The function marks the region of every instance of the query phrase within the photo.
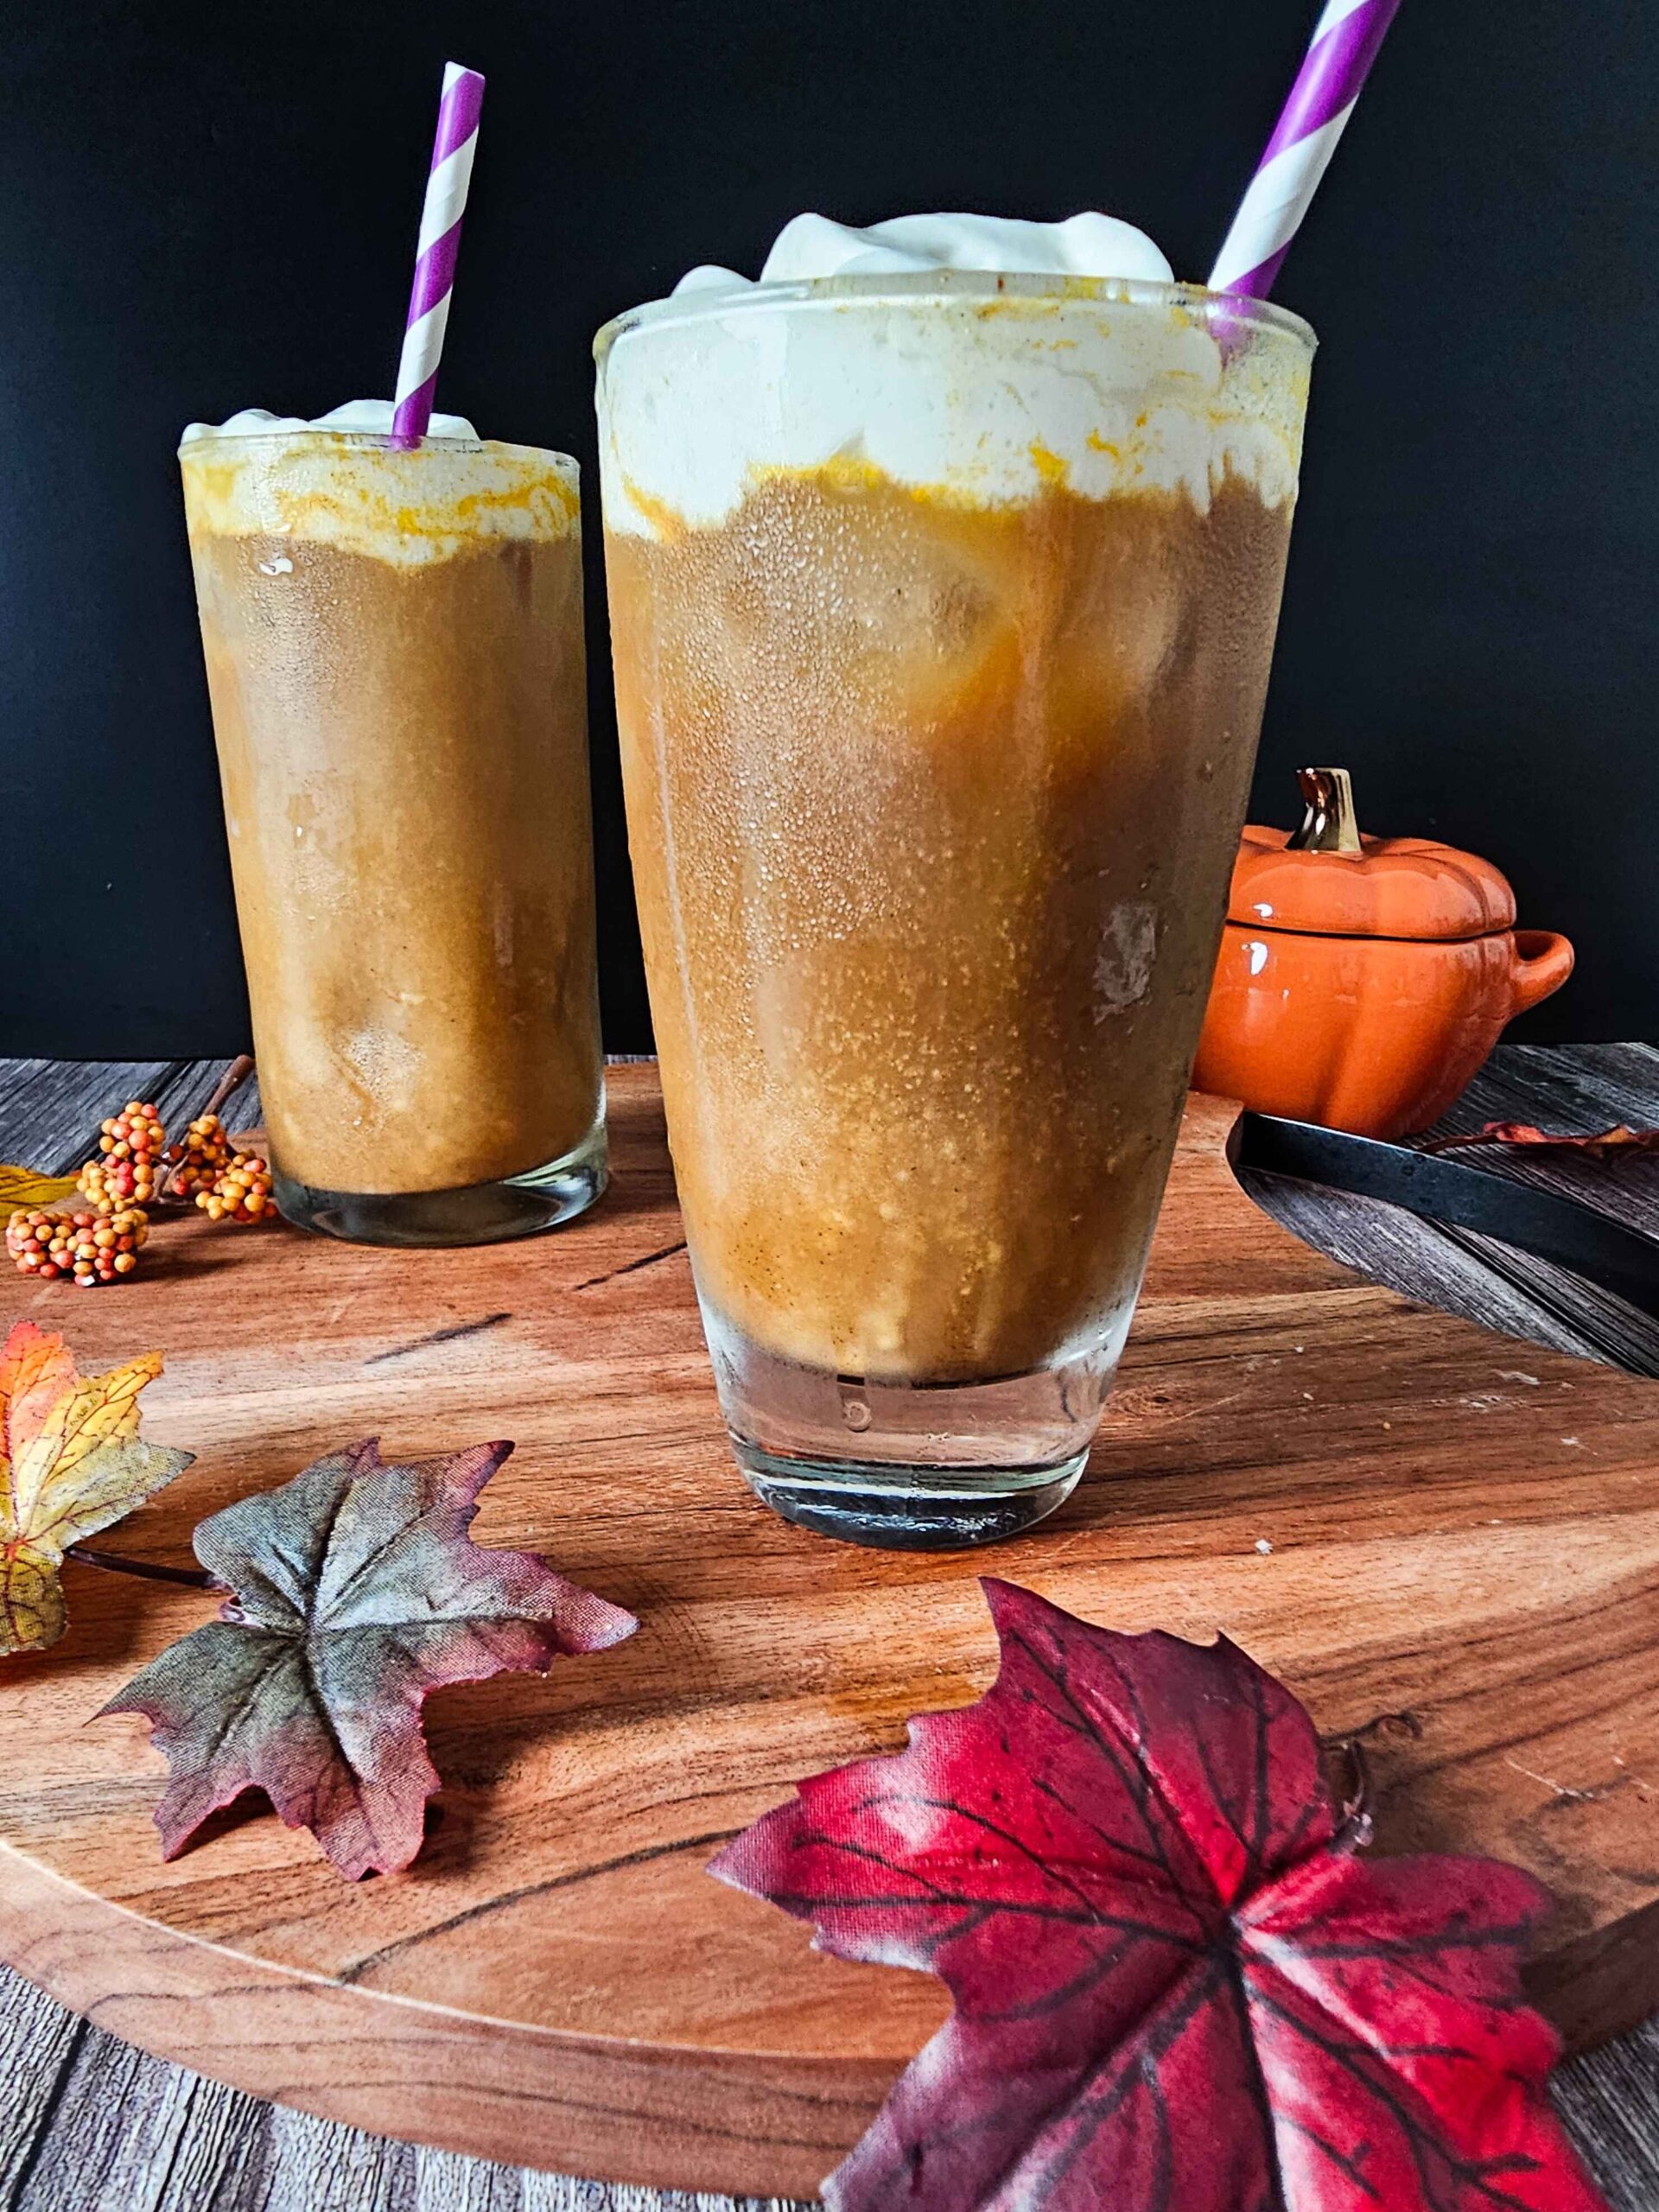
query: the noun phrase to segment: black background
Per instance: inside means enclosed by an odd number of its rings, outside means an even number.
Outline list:
[[[151,5],[13,0],[0,35],[0,728],[5,750],[0,876],[0,1051],[94,1056],[208,1054],[244,1040],[245,1015],[173,455],[180,426],[254,403],[305,415],[391,385],[442,61],[458,58],[491,79],[440,400],[499,436],[575,450],[594,506],[589,337],[599,322],[708,258],[753,270],[783,219],[809,207],[850,221],[954,207],[1048,218],[1099,206],[1149,229],[1184,276],[1205,274],[1317,13],[1303,0],[676,0]],[[1471,844],[1512,874],[1525,922],[1572,934],[1580,973],[1522,1033],[1589,1038],[1659,1034],[1652,557],[1657,221],[1649,162],[1659,17],[1637,5],[1513,0],[1503,10],[1408,0],[1278,290],[1322,336],[1287,603],[1254,813],[1294,819],[1289,769],[1303,758],[1350,765],[1367,826]],[[608,1042],[636,1049],[647,1035],[621,829],[596,544],[589,550],[603,975]]]

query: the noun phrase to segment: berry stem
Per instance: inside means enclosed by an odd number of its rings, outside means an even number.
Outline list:
[[[228,1065],[197,1119],[216,1115],[245,1086],[256,1070],[252,1055],[242,1052]],[[185,1165],[183,1144],[169,1147],[163,1161],[156,1194],[159,1200],[168,1205],[188,1205],[192,1202],[189,1192],[180,1189],[178,1179],[181,1168]],[[171,1156],[175,1151],[181,1155],[176,1161]]]
[[[176,1567],[159,1563],[138,1560],[79,1544],[67,1546],[66,1555],[93,1567],[147,1579],[202,1588],[213,1587],[212,1577],[204,1569]]]
[[[242,1053],[231,1062],[213,1094],[201,1110],[202,1116],[219,1113],[233,1096],[245,1086],[256,1070],[252,1055]]]

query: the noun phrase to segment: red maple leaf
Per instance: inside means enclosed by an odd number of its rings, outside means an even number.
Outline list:
[[[840,1956],[934,1972],[956,1999],[952,2018],[908,2067],[864,2139],[824,2187],[834,2212],[1605,2212],[1552,2113],[1541,2086],[1558,2050],[1551,2029],[1519,1999],[1518,1955],[1548,1897],[1524,1873],[1494,1861],[1441,1856],[1358,1860],[1365,1823],[1344,1820],[1322,1772],[1318,1739],[1304,1707],[1236,1646],[1094,1629],[1014,1585],[985,1581],[1002,1657],[996,1684],[976,1706],[912,1720],[907,1750],[819,1775],[727,1847],[711,1871],[816,1924],[817,1943]]]
[[[422,1846],[425,1802],[440,1785],[424,1745],[421,1706],[432,1688],[519,1670],[546,1671],[557,1656],[601,1649],[632,1633],[633,1616],[557,1574],[536,1554],[476,1546],[468,1535],[480,1491],[513,1447],[493,1442],[418,1463],[383,1465],[372,1438],[316,1462],[284,1486],[233,1503],[197,1527],[194,1548],[214,1581],[232,1592],[218,1619],[173,1643],[102,1710],[144,1714],[172,1771],[156,1815],[166,1859],[175,1857],[208,1815],[252,1788],[264,1791],[285,1825],[311,1828],[328,1858],[349,1878],[408,1866]]]

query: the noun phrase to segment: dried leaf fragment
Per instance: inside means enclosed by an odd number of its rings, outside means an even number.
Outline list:
[[[1549,1133],[1535,1125],[1512,1122],[1490,1122],[1474,1132],[1441,1136],[1421,1142],[1419,1148],[1432,1153],[1495,1147],[1552,1149],[1575,1152],[1605,1162],[1659,1150],[1659,1129],[1636,1128],[1622,1123],[1590,1135]]]
[[[50,1175],[15,1163],[0,1163],[0,1217],[8,1217],[14,1210],[52,1206],[72,1196],[79,1186],[76,1174]]]

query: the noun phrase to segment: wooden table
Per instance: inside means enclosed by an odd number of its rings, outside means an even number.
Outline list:
[[[639,2212],[731,2205],[732,2199],[676,2196],[518,2171],[388,2141],[270,2106],[146,2056],[70,2015],[24,1982],[0,1970],[0,2205],[7,2212]],[[1312,1243],[1395,1288],[1515,1334],[1659,1376],[1659,1326],[1557,1271],[1469,1236],[1432,1230],[1380,1205],[1263,1180],[1255,1195]],[[87,1131],[130,1095],[156,1096],[170,1122],[197,1109],[218,1069],[195,1062],[80,1065],[0,1061],[0,1157],[67,1166],[81,1156]],[[1452,1117],[1459,1128],[1491,1118],[1536,1120],[1559,1128],[1659,1122],[1659,1052],[1640,1046],[1506,1050]],[[1557,2084],[1563,2112],[1618,2212],[1654,2212],[1659,2206],[1659,2024],[1652,2024],[1564,2069]],[[1510,1171],[1576,1193],[1659,1234],[1659,1160],[1617,1170],[1559,1160]]]

